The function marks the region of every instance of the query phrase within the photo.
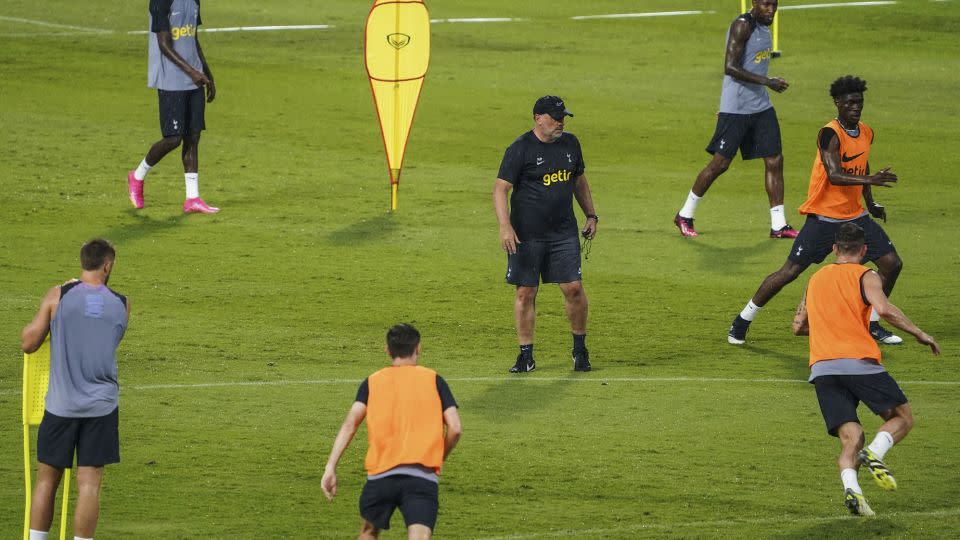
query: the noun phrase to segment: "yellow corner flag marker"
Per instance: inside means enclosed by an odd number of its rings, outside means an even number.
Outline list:
[[[30,439],[30,427],[39,425],[42,420],[45,409],[45,398],[47,391],[49,375],[50,355],[50,343],[47,339],[35,353],[24,354],[22,406],[25,488],[25,510],[23,540],[29,540],[31,498],[32,492],[31,479],[32,475]],[[63,480],[63,494],[61,504],[60,540],[65,540],[67,526],[71,469],[64,469]]]
[[[391,210],[396,210],[399,181],[407,142],[429,62],[430,46],[430,24],[428,12],[423,0],[374,0],[367,20],[365,34],[365,63],[380,125],[389,169],[391,189]]]

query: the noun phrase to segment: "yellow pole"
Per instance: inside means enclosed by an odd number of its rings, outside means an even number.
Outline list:
[[[401,120],[400,109],[400,82],[394,82],[394,112],[393,131],[392,135],[393,139],[393,151],[399,148],[400,124]],[[391,170],[391,211],[395,211],[397,207],[397,196],[400,167],[399,163],[394,164],[391,159],[390,165],[397,168]],[[395,78],[399,78],[400,70],[400,56],[401,52],[398,47],[395,51]],[[400,16],[400,4],[395,4],[396,21],[395,32],[399,33],[401,25]]]
[[[779,22],[780,14],[778,10],[774,17],[772,34],[773,46],[772,57],[779,57],[781,53],[779,46]]]
[[[61,505],[60,540],[66,540],[66,535],[68,515],[71,469],[65,469],[63,476],[63,491]]]
[[[25,514],[24,523],[23,540],[29,540],[31,500],[32,493],[31,482],[30,452],[29,433],[29,425],[24,420],[23,429],[23,438],[25,485]]]
[[[741,13],[745,13],[747,10],[747,4],[746,0],[741,0],[740,5],[741,5],[740,12]]]

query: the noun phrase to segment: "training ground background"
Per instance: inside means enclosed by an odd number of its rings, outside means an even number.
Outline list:
[[[218,89],[200,148],[200,192],[221,214],[182,216],[183,178],[176,152],[149,174],[144,211],[131,210],[123,178],[159,136],[155,93],[145,87],[146,35],[146,2],[0,1],[0,537],[17,538],[22,521],[19,329],[33,317],[44,290],[78,274],[77,248],[94,235],[115,241],[119,254],[111,285],[133,301],[131,325],[120,350],[122,462],[106,470],[98,538],[347,538],[356,533],[366,433],[361,430],[340,466],[340,492],[333,504],[322,498],[319,482],[326,455],[361,378],[384,365],[383,334],[392,323],[409,320],[424,333],[422,362],[446,376],[461,406],[465,435],[443,471],[438,537],[450,538],[957,537],[960,532],[958,318],[957,169],[960,4],[912,0],[889,5],[782,11],[781,50],[770,71],[792,84],[773,99],[783,128],[788,220],[798,228],[818,129],[836,113],[826,89],[835,77],[853,72],[870,82],[863,119],[877,130],[871,165],[892,168],[902,179],[895,188],[874,190],[888,210],[887,230],[906,264],[892,299],[944,347],[938,359],[913,341],[883,350],[885,363],[912,400],[917,422],[914,432],[887,457],[901,490],[887,494],[859,475],[877,519],[848,518],[834,461],[838,443],[825,435],[812,387],[806,384],[806,339],[791,336],[789,323],[810,271],[775,298],[754,323],[744,348],[726,344],[726,328],[765,276],[783,263],[790,243],[767,239],[769,223],[761,163],[736,161],[700,204],[697,239],[680,238],[671,221],[707,156],[720,91],[724,32],[740,6],[735,1],[429,1],[433,18],[504,17],[510,22],[433,24],[432,62],[408,147],[397,212],[390,215],[386,163],[360,54],[368,1],[204,2],[206,27],[327,24],[329,29],[201,34]],[[573,374],[568,326],[557,287],[543,286],[538,305],[535,374],[508,378],[515,354],[511,288],[503,284],[504,261],[489,196],[504,148],[531,125],[530,109],[536,96],[560,94],[576,114],[567,127],[581,139],[600,224],[583,276],[591,307],[588,339],[595,371]],[[705,13],[671,17],[576,20],[573,16],[696,9]],[[880,422],[862,409],[869,437]],[[404,537],[397,515],[387,539]]]

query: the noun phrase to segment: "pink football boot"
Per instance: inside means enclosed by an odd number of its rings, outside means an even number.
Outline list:
[[[128,188],[129,198],[131,202],[136,209],[142,209],[144,205],[143,187],[144,181],[135,179],[135,171],[132,170],[128,172]]]
[[[183,206],[183,213],[193,213],[214,214],[219,212],[220,208],[209,206],[200,196],[195,198],[190,198],[185,200]]]

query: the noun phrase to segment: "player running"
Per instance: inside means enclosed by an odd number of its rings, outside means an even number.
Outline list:
[[[777,0],[753,0],[751,10],[737,17],[730,26],[727,36],[722,92],[715,133],[705,151],[714,156],[709,164],[699,173],[685,203],[675,217],[674,222],[683,237],[699,236],[694,227],[694,216],[697,205],[715,180],[727,170],[738,150],[744,160],[763,158],[765,169],[765,186],[770,204],[771,238],[795,238],[798,232],[787,224],[784,212],[784,184],[780,126],[766,87],[782,94],[789,86],[784,78],[767,76],[772,50],[771,26],[778,6]]]
[[[818,147],[811,174],[807,200],[799,209],[807,218],[782,268],[766,277],[753,297],[735,318],[728,332],[728,343],[743,345],[750,324],[759,312],[782,288],[795,279],[810,265],[822,262],[830,251],[836,232],[843,223],[853,222],[865,230],[867,250],[864,261],[873,261],[883,282],[884,294],[889,296],[901,271],[902,262],[885,231],[870,215],[886,221],[885,208],[873,200],[872,186],[889,187],[899,179],[887,168],[870,175],[869,156],[875,132],[860,120],[867,82],[849,75],[835,80],[829,89],[837,110],[837,117],[821,129],[818,138]],[[880,326],[878,312],[871,313],[870,332],[874,339],[884,344],[893,345],[901,343],[902,339]],[[866,201],[866,210],[860,201]]]
[[[793,332],[797,335],[809,335],[810,382],[815,385],[820,408],[829,434],[840,439],[841,447],[838,464],[844,489],[844,503],[852,514],[868,516],[874,515],[857,481],[857,470],[860,464],[868,468],[876,483],[885,490],[895,490],[898,484],[883,461],[887,451],[909,433],[914,423],[910,405],[898,385],[881,364],[881,352],[869,331],[869,314],[872,306],[886,321],[916,337],[918,342],[929,346],[935,356],[941,353],[937,342],[919,328],[887,299],[880,276],[860,263],[867,253],[864,230],[848,221],[838,228],[832,250],[836,256],[836,263],[822,268],[812,276],[793,322]],[[864,449],[864,433],[857,414],[857,406],[861,401],[885,420],[871,444]]]

